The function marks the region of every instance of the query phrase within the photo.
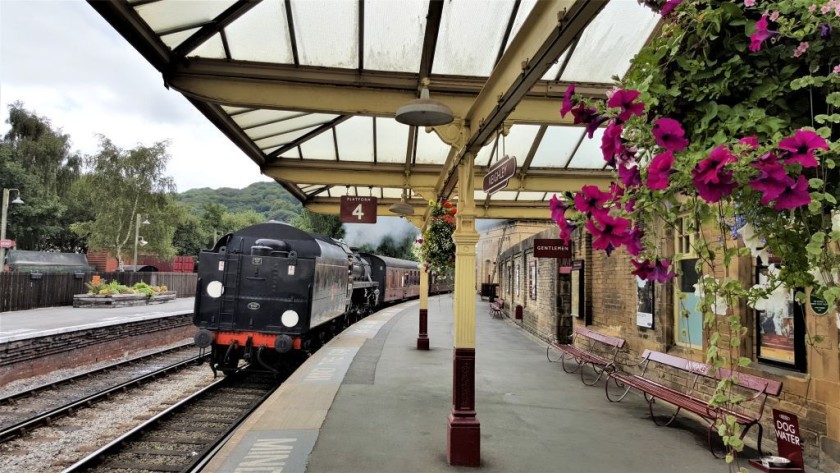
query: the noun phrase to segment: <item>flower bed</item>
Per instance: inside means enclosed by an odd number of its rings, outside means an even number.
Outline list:
[[[73,306],[84,308],[103,308],[122,307],[165,303],[175,299],[177,293],[168,290],[166,286],[150,286],[142,281],[130,288],[119,284],[115,280],[108,283],[107,281],[87,283],[88,293],[74,296]]]

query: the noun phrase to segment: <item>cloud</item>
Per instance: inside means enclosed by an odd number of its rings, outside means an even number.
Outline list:
[[[169,139],[171,159],[167,171],[174,179],[179,191],[200,187],[244,187],[254,182],[271,180],[260,174],[258,166],[217,129],[179,93],[165,88],[160,74],[86,2],[48,1],[3,1],[0,19],[0,115],[3,122],[0,132],[6,133],[9,104],[20,100],[27,110],[49,119],[55,127],[70,135],[74,149],[84,154],[93,154],[97,151],[98,134],[103,134],[123,149]]]

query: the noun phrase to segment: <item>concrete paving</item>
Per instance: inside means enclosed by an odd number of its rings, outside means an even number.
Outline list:
[[[184,297],[167,303],[142,306],[111,308],[75,308],[71,306],[54,307],[20,311],[0,312],[0,343],[51,335],[104,326],[191,313],[194,307],[194,297]]]
[[[705,429],[686,418],[676,427],[656,427],[648,417],[646,405],[640,396],[631,395],[621,403],[609,403],[605,397],[603,382],[591,388],[582,384],[579,376],[564,373],[559,364],[546,362],[545,344],[531,337],[509,320],[491,319],[487,312],[487,302],[477,301],[476,407],[481,427],[481,472],[672,472],[704,473],[729,470],[725,462],[713,458],[706,447]],[[417,305],[413,305],[392,318],[377,335],[364,344],[351,364],[322,426],[305,471],[310,473],[431,472],[476,471],[446,464],[446,424],[452,398],[452,296],[441,296],[430,299],[429,324],[430,352],[416,351]]]

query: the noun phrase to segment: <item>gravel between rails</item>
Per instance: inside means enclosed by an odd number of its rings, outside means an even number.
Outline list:
[[[22,437],[0,444],[0,471],[36,473],[59,472],[110,441],[189,394],[213,382],[213,375],[206,363],[198,366],[188,368],[125,393],[118,394],[107,400],[98,402],[91,408],[80,409],[75,415],[58,419],[49,426],[38,428]],[[41,380],[21,380],[36,386],[47,381]],[[85,366],[80,372],[89,371],[93,367]],[[61,376],[67,376],[66,369]],[[17,388],[18,391],[28,388]]]

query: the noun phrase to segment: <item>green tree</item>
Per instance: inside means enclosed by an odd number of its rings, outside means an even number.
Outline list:
[[[173,237],[172,244],[175,249],[177,255],[198,256],[201,250],[209,247],[208,242],[208,232],[205,230],[199,217],[191,214],[189,208],[181,204],[177,204],[176,211],[178,218],[178,222]]]
[[[345,235],[345,230],[338,216],[324,215],[304,209],[302,213],[292,220],[291,224],[297,228],[308,232],[317,233],[337,239],[342,239]]]
[[[19,101],[9,106],[9,117],[6,122],[11,126],[0,144],[0,183],[2,187],[19,189],[26,205],[14,208],[7,229],[8,236],[15,239],[21,249],[77,252],[84,250],[84,242],[69,229],[70,223],[88,214],[87,208],[77,205],[70,195],[72,185],[80,177],[81,159],[78,153],[71,151],[70,137],[53,128],[49,120],[26,110]]]
[[[171,257],[174,253],[172,242],[176,224],[169,193],[176,190],[172,179],[164,174],[169,157],[166,142],[159,142],[149,146],[140,145],[128,151],[119,148],[104,136],[100,136],[99,151],[85,161],[90,172],[79,182],[78,195],[84,196],[87,204],[96,216],[92,219],[71,225],[71,229],[85,239],[89,247],[106,250],[122,263],[126,249],[133,248],[138,213],[152,223],[139,231],[150,244],[143,251],[164,258]]]

